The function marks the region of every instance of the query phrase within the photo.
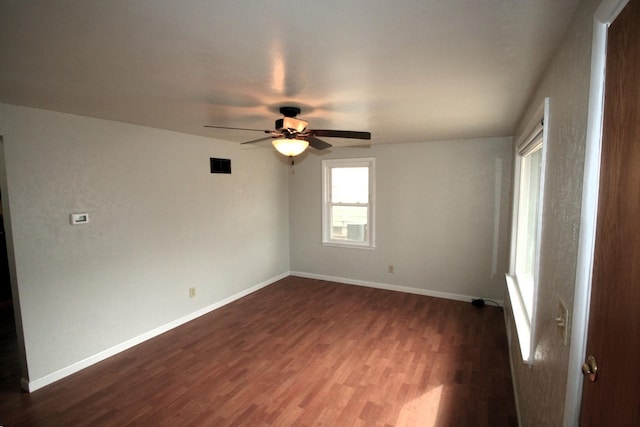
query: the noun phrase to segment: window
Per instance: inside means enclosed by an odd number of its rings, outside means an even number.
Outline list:
[[[545,101],[533,124],[518,142],[515,163],[514,202],[510,270],[506,277],[511,305],[523,360],[532,364],[533,333],[536,304],[539,263],[542,210],[542,194],[544,186],[544,174],[546,157],[544,123],[547,116],[548,101]]]
[[[375,162],[373,158],[364,158],[360,159],[341,159],[323,160],[323,194],[322,227],[322,244],[367,248],[374,248],[374,217],[373,213],[374,187],[374,170]]]
[[[515,255],[515,274],[517,278],[525,309],[529,318],[532,318],[532,307],[534,291],[534,276],[539,223],[540,187],[542,160],[542,134],[535,140],[530,152],[521,154],[519,181],[519,194],[518,203],[519,209],[517,221]]]

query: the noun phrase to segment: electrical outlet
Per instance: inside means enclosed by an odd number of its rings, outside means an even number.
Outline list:
[[[392,264],[388,265],[388,273],[393,274],[394,272],[394,265],[390,265]]]
[[[195,287],[191,287],[190,289],[189,287],[189,296],[190,298],[194,298],[196,295],[196,289]]]

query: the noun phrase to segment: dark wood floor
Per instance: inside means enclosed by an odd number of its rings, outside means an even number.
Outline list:
[[[517,426],[503,317],[499,309],[489,306],[479,309],[467,303],[307,279],[290,277],[58,382],[30,394],[3,389],[0,405],[0,425],[9,426],[313,426]]]

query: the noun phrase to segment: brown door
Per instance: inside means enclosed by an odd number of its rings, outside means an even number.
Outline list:
[[[580,424],[584,426],[640,426],[640,0],[631,0],[609,28],[608,37],[602,151],[599,198],[589,323],[586,361],[588,356],[594,356],[598,369],[594,382],[587,375],[584,380]]]

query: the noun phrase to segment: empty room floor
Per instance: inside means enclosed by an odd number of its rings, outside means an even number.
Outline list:
[[[411,426],[517,426],[517,420],[508,357],[503,312],[494,306],[477,308],[468,303],[290,276],[254,293],[31,394],[4,387],[0,404],[0,425],[13,426]]]

